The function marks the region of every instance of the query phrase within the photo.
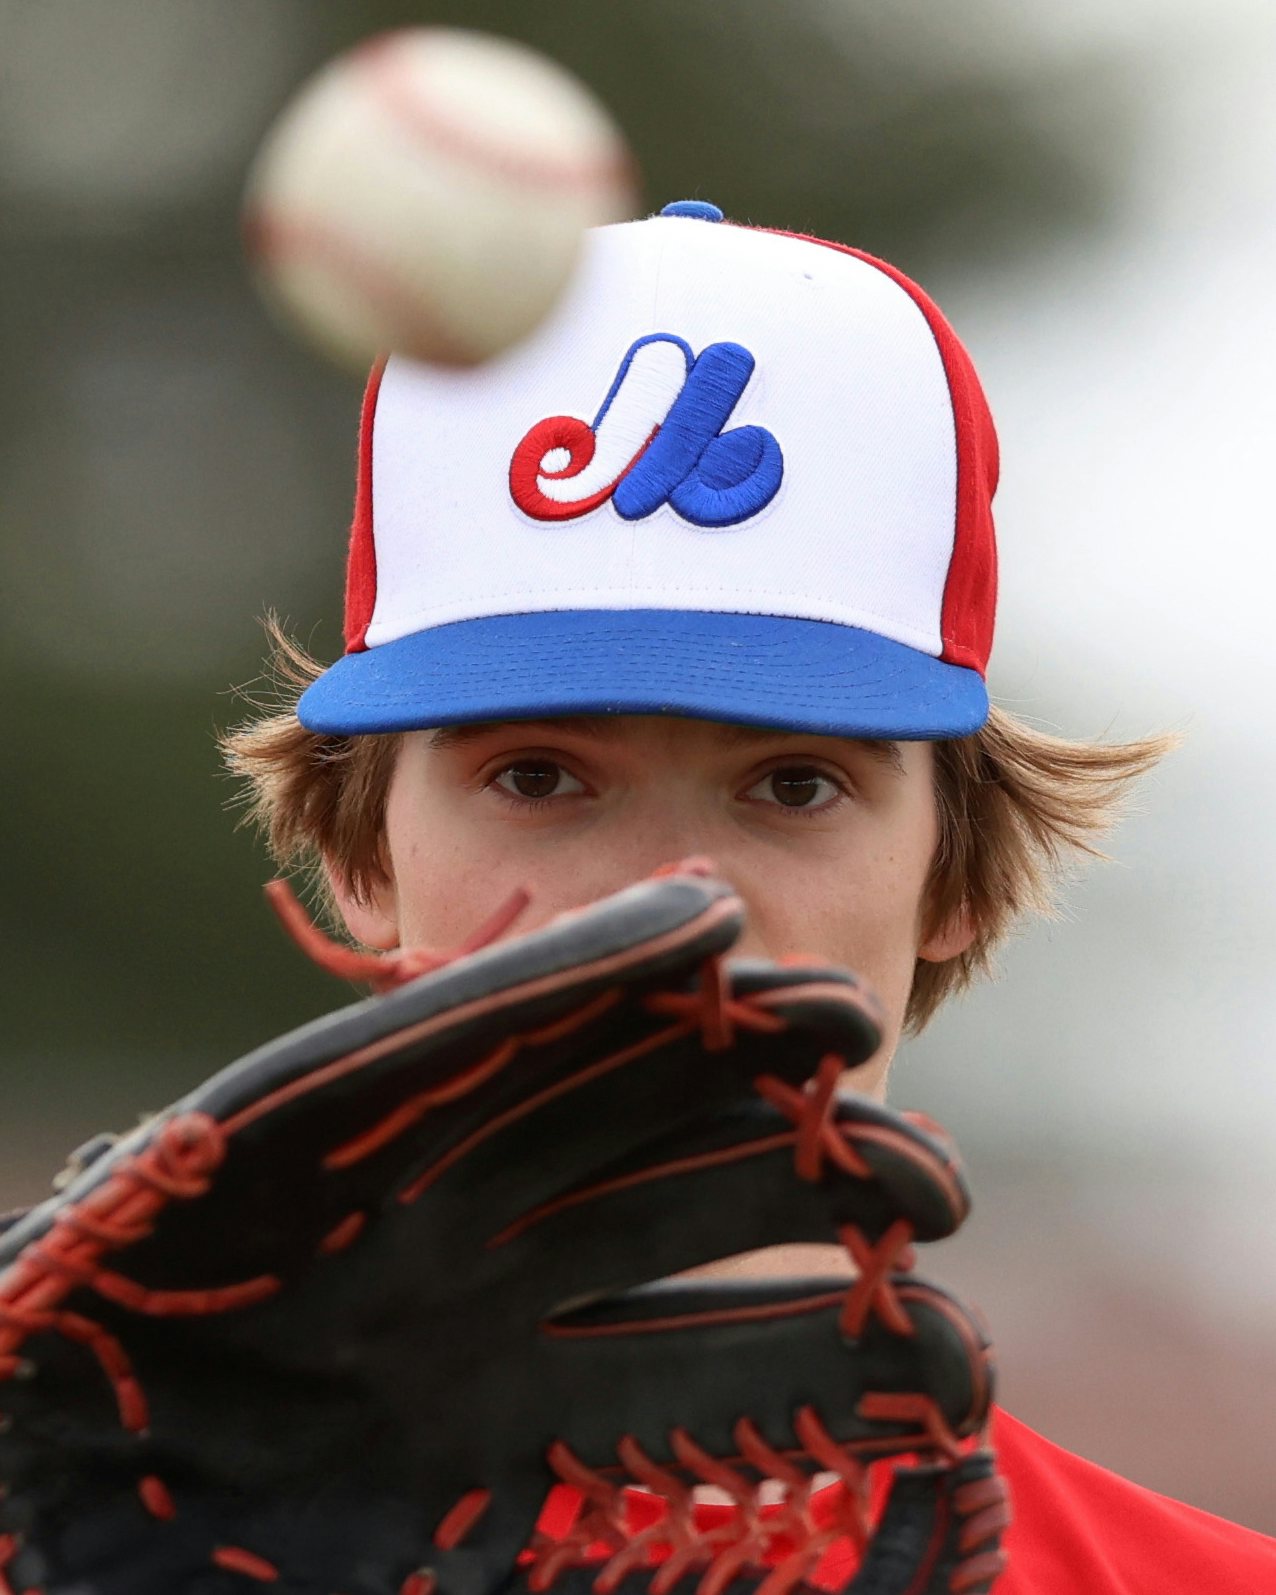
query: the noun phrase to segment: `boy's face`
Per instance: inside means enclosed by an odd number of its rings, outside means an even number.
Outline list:
[[[923,936],[923,892],[938,838],[931,745],[921,742],[871,743],[668,717],[612,716],[468,726],[404,736],[389,790],[386,820],[387,884],[363,904],[333,881],[349,929],[365,945],[446,948],[458,944],[520,885],[531,892],[531,904],[517,928],[529,930],[564,910],[607,895],[682,857],[704,854],[744,898],[749,917],[739,953],[762,956],[807,955],[852,968],[877,991],[889,1019],[879,1056],[854,1073],[854,1088],[880,1096],[900,1032],[916,958],[945,959],[963,950],[973,935],[963,919]]]

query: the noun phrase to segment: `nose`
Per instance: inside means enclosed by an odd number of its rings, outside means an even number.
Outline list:
[[[711,876],[732,886],[745,904],[745,924],[740,939],[732,950],[732,956],[763,959],[775,956],[775,950],[768,946],[761,921],[764,916],[754,912],[754,887],[747,870],[733,866],[730,856],[695,848],[693,836],[678,841],[662,839],[631,854],[632,868],[617,867],[616,859],[600,860],[602,869],[599,875],[591,878],[588,890],[581,881],[581,903],[596,901],[639,881],[679,873],[690,873]]]
[[[722,865],[719,851],[714,849],[710,827],[674,811],[672,807],[646,821],[627,825],[622,838],[609,838],[606,848],[600,847],[577,882],[583,899],[596,900],[641,880],[686,870],[730,880],[730,875]]]

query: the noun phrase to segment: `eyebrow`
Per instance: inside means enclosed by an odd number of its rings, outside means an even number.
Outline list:
[[[460,748],[491,733],[516,729],[532,732],[538,729],[565,732],[595,741],[613,740],[620,735],[625,717],[571,716],[518,720],[473,722],[437,728],[430,734],[429,747],[439,751]],[[720,722],[705,722],[713,725],[719,741],[728,749],[805,734],[787,729]],[[849,742],[898,776],[905,774],[899,742],[887,739],[843,737],[828,739]]]

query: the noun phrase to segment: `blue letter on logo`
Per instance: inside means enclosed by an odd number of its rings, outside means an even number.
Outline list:
[[[707,346],[693,363],[686,382],[649,447],[617,486],[612,502],[621,517],[633,520],[648,516],[667,501],[684,520],[706,527],[724,527],[742,522],[759,512],[774,497],[783,476],[783,456],[772,433],[754,424],[722,432],[756,365],[752,355],[739,344],[724,342]]]

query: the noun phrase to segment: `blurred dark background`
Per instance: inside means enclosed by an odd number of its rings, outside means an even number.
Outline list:
[[[1075,736],[1181,727],[1198,737],[1122,834],[1123,871],[1078,887],[1068,921],[1025,938],[1003,985],[943,1019],[900,1065],[897,1095],[947,1119],[971,1153],[983,1220],[953,1253],[953,1276],[975,1281],[1002,1348],[1006,1404],[1060,1441],[1151,1484],[1276,1533],[1269,1479],[1276,1451],[1254,1398],[1276,1374],[1269,1330],[1276,1269],[1261,1247],[1257,1279],[1236,1280],[1241,1223],[1276,1217],[1272,1183],[1250,1157],[1276,1119],[1266,1074],[1271,848],[1263,825],[1272,763],[1244,738],[1243,688],[1207,692],[1191,662],[1220,652],[1235,684],[1262,625],[1246,593],[1272,555],[1238,479],[1260,471],[1254,347],[1265,329],[1244,289],[1271,267],[1270,28],[1253,5],[1102,8],[843,0],[400,4],[325,0],[0,0],[0,661],[7,718],[2,854],[0,1207],[39,1196],[63,1152],[99,1126],[122,1127],[265,1037],[346,999],[285,943],[259,897],[271,865],[231,812],[214,734],[244,715],[263,652],[256,617],[273,606],[323,658],[340,650],[340,587],[360,391],[273,326],[254,294],[237,248],[237,197],[255,144],[292,89],[329,56],[381,27],[453,23],[525,38],[573,68],[609,103],[635,146],[651,209],[674,197],[710,197],[732,217],[841,238],[890,259],[932,289],[964,334],[989,386],[1005,449],[1006,604],[992,690],[1008,706]],[[1244,521],[1227,602],[1200,578],[1202,537],[1217,551]],[[1245,1002],[1248,1029],[1219,1040]],[[1251,802],[1227,807],[1239,771]]]

